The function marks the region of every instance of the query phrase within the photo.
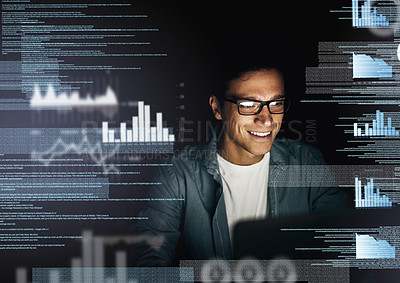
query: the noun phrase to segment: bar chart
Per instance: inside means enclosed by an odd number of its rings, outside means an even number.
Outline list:
[[[392,67],[387,64],[384,60],[377,58],[373,58],[365,54],[359,54],[353,53],[353,78],[392,78]]]
[[[384,15],[378,14],[375,6],[372,9],[370,0],[364,1],[359,9],[359,0],[352,0],[352,26],[357,28],[370,27],[385,27],[389,26],[389,22]],[[360,9],[361,11],[361,18],[360,15]]]
[[[395,247],[390,245],[386,240],[376,239],[369,235],[360,234],[356,234],[356,259],[383,259],[390,258],[395,259]]]
[[[107,246],[112,246],[117,245],[123,242],[130,244],[143,240],[138,237],[132,236],[95,236],[91,230],[84,230],[82,233],[82,245],[81,249],[82,253],[81,257],[72,257],[70,267],[36,267],[32,268],[32,283],[42,283],[46,282],[53,283],[76,283],[80,282],[91,283],[127,283],[150,282],[193,282],[193,267],[129,267],[127,262],[128,254],[127,250],[116,250],[113,256],[114,262],[114,267],[106,267],[106,260]],[[31,283],[28,279],[28,269],[21,267],[16,270],[16,283]],[[159,247],[156,237],[145,240],[151,242],[155,247]]]
[[[364,187],[364,191],[362,194],[362,190],[361,179],[360,181],[357,176],[355,179],[355,207],[358,208],[388,207],[392,207],[392,203],[386,195],[381,194],[379,188],[374,189],[374,180],[372,177],[370,180]]]
[[[353,126],[353,131],[354,137],[380,136],[387,137],[396,137],[400,136],[399,130],[396,130],[392,125],[392,121],[391,117],[387,117],[387,125],[385,125],[384,116],[384,112],[383,114],[380,110],[376,110],[376,117],[377,118],[372,121],[372,126],[371,128],[369,123],[365,123],[364,126],[364,132],[362,132],[362,127],[359,127],[358,123],[354,123]]]
[[[168,142],[170,143],[175,141],[174,135],[169,133],[169,129],[163,127],[162,113],[160,112],[156,113],[156,126],[152,128],[151,124],[150,105],[145,105],[143,101],[138,101],[138,116],[132,116],[132,128],[128,130],[126,122],[120,123],[119,129],[113,129],[109,128],[109,122],[102,122],[102,143],[126,143],[159,142]],[[119,134],[117,139],[117,133],[119,130]]]

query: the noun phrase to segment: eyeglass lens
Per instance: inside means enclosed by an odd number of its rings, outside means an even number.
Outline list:
[[[242,114],[254,114],[260,111],[260,109],[263,105],[267,105],[260,102],[252,101],[241,101],[238,103],[239,109],[239,113]],[[283,113],[284,111],[284,101],[282,100],[280,101],[273,101],[269,102],[269,110],[272,114],[276,114]]]

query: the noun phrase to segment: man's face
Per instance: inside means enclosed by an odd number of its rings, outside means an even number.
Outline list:
[[[248,165],[260,161],[265,154],[270,151],[273,142],[280,129],[283,117],[283,114],[271,114],[266,105],[258,115],[246,116],[240,115],[236,104],[225,101],[222,108],[219,113],[214,112],[217,119],[221,119],[224,124],[224,131],[222,144],[219,147],[222,156],[230,162],[241,165]],[[275,70],[261,70],[253,72],[247,73],[241,77],[232,81],[226,94],[226,97],[236,100],[244,99],[249,100],[268,101],[284,97],[284,84],[280,73]]]

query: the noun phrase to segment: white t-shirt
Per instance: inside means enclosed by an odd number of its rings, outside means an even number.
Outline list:
[[[222,180],[223,186],[223,192],[229,229],[231,239],[232,241],[233,228],[236,223],[241,220],[253,220],[263,218],[265,218],[267,213],[267,198],[268,180],[270,153],[268,152],[259,163],[246,166],[236,165],[227,161],[218,154],[217,155],[217,159]]]

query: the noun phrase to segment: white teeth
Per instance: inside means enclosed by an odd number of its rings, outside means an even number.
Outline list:
[[[250,131],[251,134],[254,135],[262,137],[265,137],[271,133],[272,132],[254,132]]]

